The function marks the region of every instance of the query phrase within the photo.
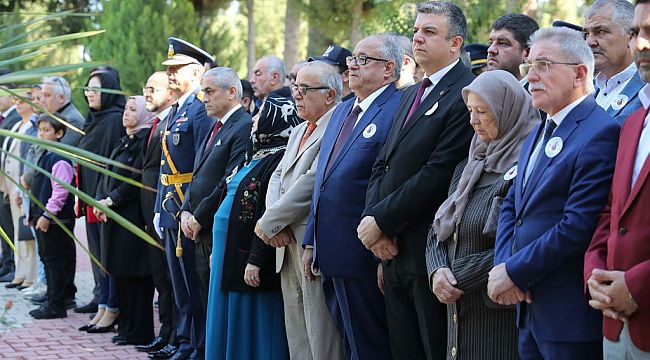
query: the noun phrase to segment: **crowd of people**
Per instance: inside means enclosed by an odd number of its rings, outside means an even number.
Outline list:
[[[488,45],[466,45],[467,22],[461,9],[450,2],[429,1],[418,4],[412,39],[391,33],[371,34],[355,44],[353,51],[332,44],[323,54],[297,63],[287,74],[282,59],[270,54],[257,60],[249,83],[229,68],[217,66],[209,53],[181,39],[169,37],[165,70],[152,73],[139,96],[122,96],[118,69],[103,66],[91,71],[83,93],[90,109],[85,119],[70,101],[71,88],[63,77],[47,77],[23,96],[0,96],[0,128],[70,145],[108,158],[105,169],[143,184],[139,187],[93,169],[66,153],[12,137],[2,138],[0,223],[13,238],[20,257],[3,242],[0,275],[8,288],[18,288],[39,307],[29,313],[36,319],[65,318],[67,309],[95,314],[80,330],[97,334],[116,330],[115,345],[131,345],[157,359],[650,359],[650,341],[644,335],[650,327],[650,255],[647,205],[650,143],[650,1],[597,0],[588,9],[581,27],[560,21],[545,29],[525,14],[506,14],[493,21]],[[87,305],[75,307],[75,245],[70,235],[77,217],[84,217],[89,249],[102,266],[93,263],[94,299]],[[160,244],[162,252],[116,222],[113,212],[145,231]],[[70,184],[99,201],[96,207],[74,196],[63,184]],[[156,291],[161,329],[154,334],[154,295]]]

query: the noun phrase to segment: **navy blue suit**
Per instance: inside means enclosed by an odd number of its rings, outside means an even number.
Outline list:
[[[564,142],[561,151],[554,157],[547,156],[543,146],[524,189],[523,176],[533,149],[544,131],[544,123],[529,135],[522,148],[517,176],[502,206],[498,227],[495,249],[495,265],[505,262],[508,275],[519,289],[532,292],[532,304],[518,304],[519,352],[522,359],[550,358],[554,359],[597,358],[602,356],[601,313],[590,308],[584,296],[583,277],[583,257],[595,229],[599,214],[606,203],[613,173],[620,126],[589,96],[570,112],[554,132],[551,139],[558,137]]]
[[[619,124],[623,124],[626,118],[642,106],[641,102],[638,96],[638,94],[641,89],[646,83],[641,79],[638,70],[620,93],[617,99],[626,100],[621,102],[621,104],[616,104],[617,100],[606,109],[608,114],[614,118]]]
[[[390,132],[395,111],[403,94],[391,82],[361,116],[349,137],[343,144],[337,156],[332,158],[333,149],[346,118],[353,108],[356,98],[350,99],[337,107],[323,136],[310,212],[304,244],[314,246],[314,266],[319,266],[323,277],[322,283],[327,305],[346,344],[346,357],[353,359],[391,359],[391,354],[387,330],[384,299],[377,286],[377,262],[370,251],[366,249],[358,238],[356,230],[365,206],[366,193],[373,165]]]
[[[195,256],[195,243],[180,232],[180,236],[183,252],[180,258],[176,256],[176,246],[179,233],[179,221],[175,217],[183,203],[173,185],[163,185],[159,180],[155,212],[160,213],[160,225],[164,230],[164,238],[167,261],[169,267],[171,280],[178,311],[177,322],[177,338],[180,343],[179,351],[183,353],[190,353],[197,350],[202,350],[205,342],[205,314],[202,310]],[[199,91],[195,91],[186,100],[171,119],[168,119],[166,131],[163,135],[166,139],[166,144],[171,158],[179,173],[191,173],[193,169],[195,154],[201,150],[204,138],[211,130],[214,120],[208,117],[204,106],[200,99],[203,94]],[[173,174],[163,150],[161,157],[161,174]],[[164,207],[162,203],[169,192],[174,199],[166,200]],[[189,183],[184,183],[181,188],[185,194]]]

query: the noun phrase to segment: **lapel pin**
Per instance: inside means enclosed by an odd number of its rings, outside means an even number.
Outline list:
[[[514,179],[516,177],[517,173],[518,166],[516,165],[514,165],[509,171],[504,174],[503,178],[507,181]]]
[[[553,158],[557,156],[561,151],[563,147],[563,142],[562,138],[558,137],[552,137],[548,142],[545,148],[545,153],[549,158]]]

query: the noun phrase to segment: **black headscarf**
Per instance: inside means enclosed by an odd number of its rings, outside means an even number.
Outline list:
[[[119,139],[125,135],[125,130],[122,124],[122,116],[126,101],[124,95],[102,92],[101,97],[100,110],[90,109],[83,128],[85,134],[79,141],[79,147],[105,157],[109,157],[112,149]],[[86,83],[86,87],[90,79],[95,76],[99,77],[101,89],[121,90],[116,69],[110,68],[100,68],[92,70]],[[94,197],[99,178],[99,174],[82,166],[80,167],[79,186],[81,190]]]
[[[283,149],[286,147],[291,130],[303,121],[298,116],[293,102],[290,98],[276,97],[268,96],[258,114],[259,118],[257,122],[257,130],[251,134],[251,141],[247,150],[246,157],[247,162],[251,160],[254,156],[263,152],[270,153],[274,150]]]

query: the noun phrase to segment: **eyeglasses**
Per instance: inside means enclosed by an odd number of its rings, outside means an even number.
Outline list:
[[[292,92],[300,94],[302,96],[306,96],[306,95],[308,91],[316,90],[320,90],[331,89],[328,87],[320,86],[316,87],[312,87],[305,85],[292,85],[290,88]]]
[[[356,65],[357,66],[364,66],[367,64],[368,60],[373,60],[377,61],[388,62],[389,60],[378,58],[368,56],[364,55],[359,55],[361,56],[347,56],[345,59],[348,66]]]
[[[167,89],[159,89],[152,87],[145,87],[141,89],[143,90],[142,91],[143,95],[150,95],[154,93],[154,92],[158,92],[166,90]]]
[[[573,66],[578,65],[582,65],[580,63],[558,62],[546,60],[539,60],[531,63],[526,62],[519,65],[519,70],[522,76],[527,76],[531,68],[534,68],[537,73],[544,73],[548,71],[551,65],[571,65]]]
[[[83,89],[84,93],[88,93],[92,92],[94,93],[99,92],[100,88],[98,87],[83,87]]]

